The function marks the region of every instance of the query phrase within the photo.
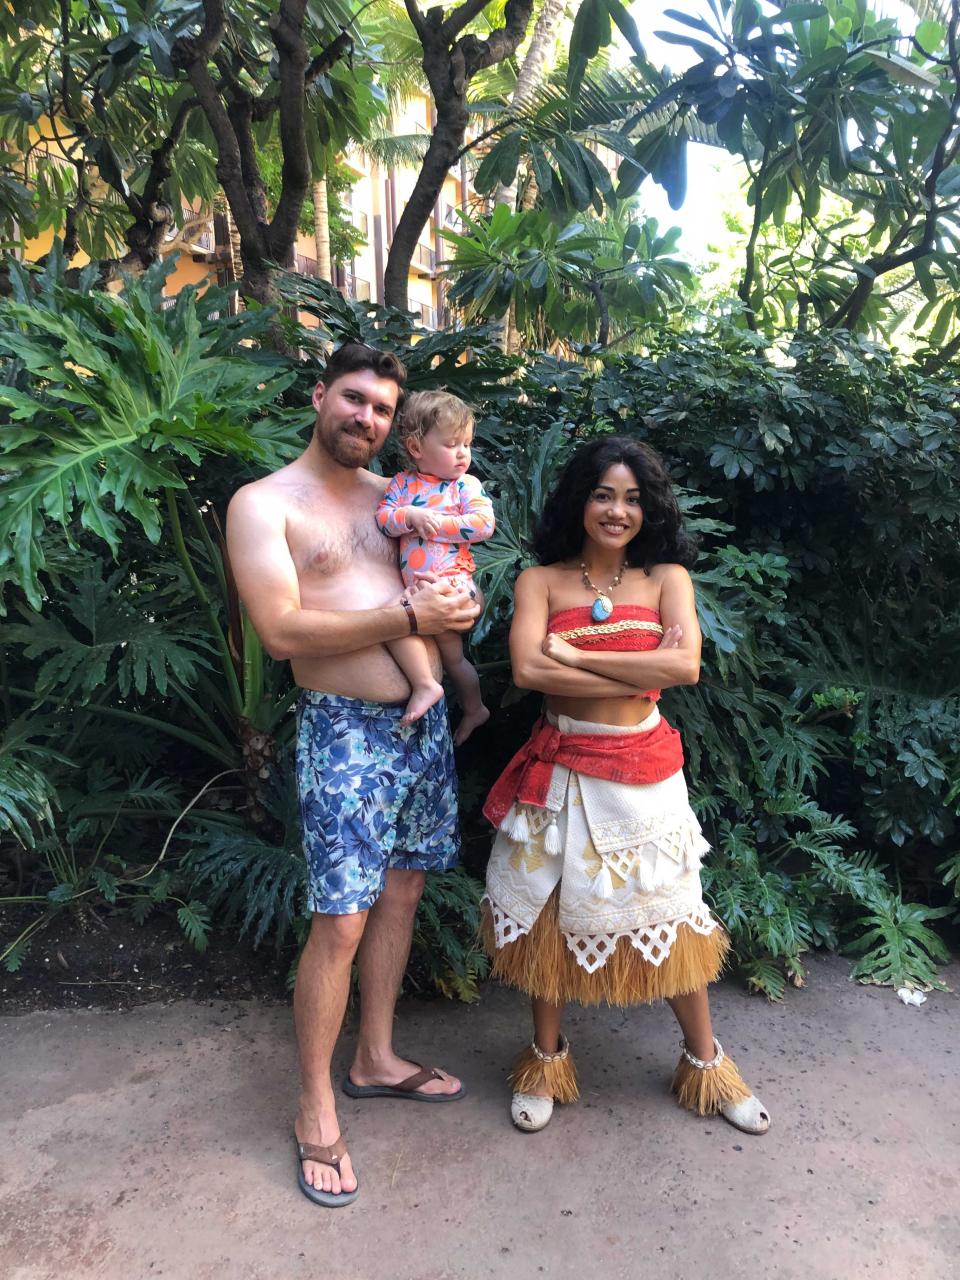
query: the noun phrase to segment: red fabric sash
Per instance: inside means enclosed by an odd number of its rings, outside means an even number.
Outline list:
[[[684,761],[680,734],[662,718],[653,729],[641,733],[619,734],[563,734],[541,716],[527,742],[515,755],[491,789],[483,809],[484,814],[494,826],[498,826],[514,802],[541,807],[545,806],[554,764],[561,764],[586,775],[631,785],[647,784],[665,780],[682,768]]]

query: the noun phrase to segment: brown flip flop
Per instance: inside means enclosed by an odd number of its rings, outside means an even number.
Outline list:
[[[294,1132],[293,1138],[297,1149],[298,1171],[298,1184],[304,1195],[314,1203],[327,1207],[341,1207],[353,1203],[359,1192],[359,1184],[353,1191],[334,1193],[310,1185],[305,1178],[302,1161],[306,1160],[329,1165],[339,1174],[341,1161],[347,1154],[347,1147],[342,1133],[333,1145],[327,1146],[305,1143],[301,1143]]]
[[[343,1084],[343,1091],[349,1096],[356,1099],[373,1098],[395,1098],[430,1103],[441,1103],[459,1100],[467,1093],[463,1085],[456,1093],[434,1094],[426,1094],[418,1091],[420,1086],[432,1079],[444,1079],[442,1073],[435,1068],[416,1064],[419,1070],[396,1085],[357,1085],[347,1076]]]

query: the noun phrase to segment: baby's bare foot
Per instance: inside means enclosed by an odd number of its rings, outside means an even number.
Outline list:
[[[412,690],[410,698],[400,721],[401,725],[408,725],[413,723],[424,715],[429,708],[441,700],[444,694],[442,685],[434,680],[422,685],[415,686]]]
[[[455,747],[466,741],[473,731],[488,721],[490,717],[490,710],[482,704],[475,711],[465,712],[456,729],[453,740]]]

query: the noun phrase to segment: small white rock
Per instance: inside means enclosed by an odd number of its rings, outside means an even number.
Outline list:
[[[906,1005],[911,1006],[919,1006],[926,1002],[927,997],[923,992],[907,987],[902,987],[896,990],[897,997]]]

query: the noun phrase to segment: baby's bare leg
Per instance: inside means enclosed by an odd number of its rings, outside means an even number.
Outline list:
[[[461,636],[455,632],[445,632],[436,637],[445,672],[450,677],[463,710],[463,716],[454,734],[454,744],[460,746],[474,730],[489,719],[490,712],[483,703],[479,678],[476,670],[465,656]]]
[[[401,721],[403,725],[412,723],[424,715],[426,711],[443,697],[443,687],[433,676],[426,646],[420,636],[410,635],[388,642],[386,647],[406,677],[411,687],[411,694]]]

